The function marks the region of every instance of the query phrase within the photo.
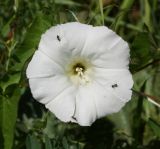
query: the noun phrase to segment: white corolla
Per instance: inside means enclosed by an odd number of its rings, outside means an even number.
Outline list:
[[[128,44],[114,32],[105,26],[100,26],[94,27],[90,25],[87,25],[75,22],[54,26],[47,30],[42,36],[38,48],[33,56],[33,57],[27,68],[27,76],[33,97],[41,103],[45,105],[47,109],[54,113],[57,118],[64,122],[74,122],[84,126],[89,126],[97,119],[118,111],[131,99],[133,82],[131,74],[128,67],[130,54]]]

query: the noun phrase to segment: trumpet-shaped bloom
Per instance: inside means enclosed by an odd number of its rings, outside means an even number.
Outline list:
[[[75,22],[63,24],[52,27],[43,34],[40,41],[39,46],[27,68],[27,75],[33,97],[41,103],[45,105],[47,109],[54,113],[56,117],[65,122],[75,122],[83,126],[89,126],[98,118],[100,118],[112,113],[117,112],[131,99],[133,82],[132,77],[128,69],[129,59],[129,48],[127,43],[113,31],[104,26],[95,27]]]

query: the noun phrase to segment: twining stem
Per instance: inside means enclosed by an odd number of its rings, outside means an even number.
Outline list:
[[[10,48],[9,45],[8,47],[6,43],[6,45],[8,52],[8,58],[6,62],[6,71],[8,71],[8,69],[10,61],[11,53],[12,51],[15,47],[17,43],[17,41],[13,41],[12,39],[11,43],[12,41]]]
[[[153,61],[137,69],[135,72],[136,73],[152,65],[156,64],[160,62],[160,59],[157,59]]]
[[[146,97],[147,97],[155,103],[156,103],[156,106],[157,104],[160,108],[160,98],[147,94],[143,92],[137,91],[133,89],[132,90],[133,92],[141,96]]]

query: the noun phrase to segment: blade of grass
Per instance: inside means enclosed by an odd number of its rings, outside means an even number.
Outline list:
[[[145,5],[144,6],[143,10],[144,9],[142,13],[143,17],[143,20],[146,25],[151,33],[153,30],[152,22],[151,17],[151,8],[148,0],[141,0],[141,3],[144,5],[141,5],[141,6]]]
[[[148,122],[149,125],[153,131],[156,136],[160,138],[160,124],[159,124],[154,120],[150,118]]]
[[[101,14],[102,24],[103,26],[104,24],[104,19],[103,6],[103,1],[101,0],[99,0],[99,5]]]
[[[133,136],[135,140],[135,141],[134,145],[137,146],[138,144],[142,144],[144,131],[145,123],[142,117],[143,110],[143,106],[144,96],[139,96],[138,98],[137,105],[135,111],[133,115],[133,124],[134,122],[133,129]],[[146,80],[141,87],[140,90],[140,92],[144,92],[145,90],[146,84]]]
[[[67,9],[72,15],[77,22],[79,22],[78,18],[77,17],[73,11]]]
[[[116,23],[115,30],[118,30],[120,23],[119,22],[123,21],[126,14],[127,12],[128,14],[128,11],[132,6],[134,2],[134,0],[123,0],[122,5],[121,3],[120,9],[122,12],[121,13],[123,14],[119,15],[118,19],[116,19]]]

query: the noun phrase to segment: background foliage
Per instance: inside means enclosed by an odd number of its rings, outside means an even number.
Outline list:
[[[0,149],[90,149],[159,149],[160,147],[160,67],[160,0],[4,0],[0,2]],[[83,23],[95,25],[105,25],[115,31],[127,41],[128,41],[131,49],[131,53],[130,68],[135,82],[133,90],[132,100],[119,112],[98,120],[90,127],[81,127],[76,124],[65,124],[56,119],[53,114],[49,113],[43,106],[34,100],[30,92],[25,74],[26,66],[37,46],[41,35],[45,30],[54,25],[72,21],[79,21]]]

